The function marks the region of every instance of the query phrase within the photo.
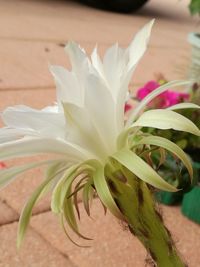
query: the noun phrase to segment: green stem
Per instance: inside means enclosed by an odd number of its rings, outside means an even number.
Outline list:
[[[157,267],[185,267],[187,266],[181,259],[173,242],[170,234],[166,227],[164,226],[161,215],[159,213],[156,208],[154,200],[150,191],[147,185],[142,181],[126,170],[123,170],[123,174],[124,178],[119,180],[119,175],[117,179],[112,176],[109,183],[112,192],[115,200],[119,208],[124,215],[125,220],[128,224],[131,233],[139,239],[146,249],[151,256],[153,261]]]

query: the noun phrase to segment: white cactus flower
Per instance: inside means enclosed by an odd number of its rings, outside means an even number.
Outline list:
[[[44,161],[7,169],[0,170],[0,187],[6,186],[17,175],[29,169],[44,164],[48,165],[47,177],[35,192],[27,203],[21,215],[18,240],[18,245],[21,243],[35,203],[48,188],[53,188],[52,201],[51,206],[53,211],[60,214],[65,218],[72,229],[79,234],[76,222],[71,197],[66,197],[72,194],[74,198],[79,190],[83,188],[85,209],[89,214],[89,199],[95,190],[103,203],[116,217],[123,218],[110,192],[105,173],[106,166],[114,160],[131,171],[138,177],[151,185],[164,190],[173,191],[177,190],[158,175],[159,174],[138,155],[136,147],[140,145],[153,145],[161,147],[170,151],[179,157],[183,161],[192,177],[192,167],[187,157],[181,149],[168,140],[160,137],[143,135],[141,130],[143,126],[164,129],[172,129],[184,131],[199,135],[200,131],[193,123],[171,109],[146,111],[140,116],[141,111],[147,103],[170,86],[179,86],[185,82],[175,82],[162,86],[146,97],[132,113],[126,124],[124,122],[124,107],[127,95],[128,85],[135,69],[147,46],[153,22],[153,20],[140,30],[127,48],[123,49],[116,44],[107,50],[102,61],[95,48],[89,59],[84,51],[75,43],[70,42],[65,49],[70,59],[72,67],[71,72],[59,66],[51,66],[50,70],[55,80],[57,91],[57,105],[38,110],[25,106],[8,107],[1,114],[5,127],[0,130],[0,160],[29,156],[37,154],[51,153],[57,155],[55,160]],[[73,194],[72,189],[72,183],[81,174],[85,175],[76,186]],[[199,108],[194,104],[180,105],[175,108]]]

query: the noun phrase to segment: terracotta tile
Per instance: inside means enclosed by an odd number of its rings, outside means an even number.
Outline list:
[[[134,261],[134,267],[140,267],[144,265],[144,260],[146,256],[146,253],[140,244],[136,239],[129,235],[128,231],[124,229],[122,225],[114,218],[108,214],[105,217],[102,207],[97,200],[96,202],[95,200],[92,211],[92,219],[89,219],[83,212],[82,216],[80,229],[82,233],[89,237],[95,239],[88,243],[74,237],[80,245],[92,245],[88,248],[79,248],[72,244],[67,238],[61,229],[58,218],[50,212],[32,217],[31,225],[54,246],[63,253],[67,253],[70,259],[79,267],[114,267],[118,266],[123,267],[132,267]],[[82,204],[79,205],[82,212]]]
[[[73,1],[48,1],[48,5],[45,1],[39,1],[35,2],[29,1],[18,1],[10,2],[3,0],[1,6],[0,31],[0,37],[9,38],[40,40],[57,40],[64,41],[67,39],[73,39],[81,42],[85,41],[94,43],[98,42],[107,44],[117,40],[120,42],[126,42],[136,29],[152,18],[156,18],[160,29],[159,31],[161,34],[167,25],[170,31],[174,32],[174,27],[180,31],[174,36],[181,36],[182,32],[186,32],[193,28],[197,27],[194,21],[189,15],[187,7],[189,1],[185,0],[176,3],[172,0],[162,3],[158,0],[151,0],[139,13],[131,14],[120,14],[108,12],[90,8]],[[166,45],[174,46],[183,45],[180,38],[176,38],[180,42],[175,42],[170,38],[160,38],[159,43]]]
[[[60,58],[63,65],[67,62],[67,58],[64,53],[63,47],[59,47],[57,44],[45,43],[41,43],[39,42],[35,43],[29,42],[0,40],[0,57],[2,61],[2,66],[0,74],[0,89],[8,88],[9,89],[16,88],[20,89],[35,88],[45,87],[46,88],[54,86],[53,78],[50,74],[48,67],[49,63],[54,64],[59,63]],[[45,52],[47,48],[49,52]]]
[[[175,242],[179,250],[179,251],[185,260],[189,267],[195,267],[199,266],[200,262],[200,254],[196,252],[200,250],[200,225],[197,224],[193,222],[184,216],[183,216],[181,212],[180,207],[175,207],[163,206],[163,217],[166,224],[171,232]]]
[[[28,10],[31,4],[26,2],[24,2],[21,8],[26,10],[26,14],[19,17],[17,16],[16,11],[7,11],[0,19],[1,23],[9,23],[7,29],[0,26],[1,33],[0,37],[7,39],[36,40],[58,42],[62,42],[71,39],[81,42],[110,44],[114,40],[124,41],[125,37],[129,36],[124,31],[125,28],[131,35],[141,26],[149,19],[140,17],[134,18],[130,16],[108,13],[103,11],[87,8],[89,7],[82,6],[76,3],[64,2],[56,3],[57,7],[57,10],[52,8],[53,4],[49,1],[49,5],[38,3],[34,5],[35,12],[42,11],[44,16],[38,15],[37,18],[33,12],[29,13]],[[8,8],[15,9],[12,5]],[[16,27],[21,30],[16,31]],[[24,25],[25,20],[28,24]],[[76,19],[78,15],[80,19]],[[15,25],[11,22],[15,21]],[[28,15],[28,22],[27,20]]]
[[[62,255],[52,247],[42,238],[34,231],[30,229],[29,230],[22,246],[18,252],[16,248],[16,244],[17,222],[9,225],[3,226],[0,227],[0,267],[28,267],[26,266],[35,267],[47,267],[45,266],[54,267],[58,266],[61,267],[74,267],[74,266],[67,257],[67,254],[65,257]]]
[[[153,73],[160,71],[165,73],[169,80],[180,78],[180,68],[184,77],[183,65],[187,65],[187,58],[190,54],[189,47],[187,43],[187,32],[195,30],[195,20],[191,19],[188,13],[187,8],[188,1],[184,0],[176,3],[172,0],[162,3],[158,0],[149,1],[145,8],[137,14],[117,14],[89,8],[74,2],[61,2],[49,1],[47,6],[46,1],[22,1],[16,0],[11,2],[3,0],[0,9],[1,13],[0,22],[0,56],[2,63],[0,75],[0,88],[25,88],[50,87],[54,86],[53,80],[48,71],[48,63],[70,66],[68,60],[65,56],[63,49],[57,44],[65,43],[69,40],[76,40],[90,52],[97,42],[100,48],[101,54],[109,45],[118,41],[120,45],[125,46],[129,43],[135,32],[146,22],[153,17],[158,17],[158,18],[152,33],[149,51],[140,64],[135,76],[135,83],[140,83],[152,78]]]
[[[5,203],[4,202],[0,200],[0,226],[4,224],[5,224],[15,221],[19,218],[19,215]]]
[[[26,105],[32,107],[32,108],[41,109],[49,105],[53,105],[56,99],[56,95],[55,88],[44,89],[36,88],[38,89],[22,90],[17,90],[13,91],[7,90],[0,90],[0,109],[1,111],[7,107],[9,106],[20,105]]]
[[[110,267],[122,266],[131,267],[134,261],[134,267],[139,267],[144,266],[144,262],[146,257],[146,253],[140,243],[133,237],[129,235],[128,231],[123,229],[123,228],[112,216],[108,214],[104,216],[102,208],[96,200],[93,206],[92,216],[93,220],[89,219],[83,214],[81,226],[80,228],[85,235],[94,238],[90,248],[78,248],[71,244],[59,227],[57,217],[50,213],[41,214],[34,217],[31,222],[31,225],[54,246],[63,253],[67,253],[72,261],[74,261],[79,267],[88,267],[92,266],[97,267],[101,266]],[[200,255],[195,252],[199,251],[200,245],[200,227],[182,216],[179,208],[163,207],[163,212],[166,224],[171,231],[180,252],[186,260],[190,267],[197,267],[200,261]],[[78,239],[79,243],[84,244],[89,244],[85,242]]]

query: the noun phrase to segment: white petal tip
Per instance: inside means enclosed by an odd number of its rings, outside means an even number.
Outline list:
[[[54,77],[55,78],[64,71],[66,72],[67,71],[64,67],[57,65],[49,65],[49,70],[50,72]]]
[[[59,66],[49,64],[48,66],[49,70],[53,75],[54,73],[54,72],[58,67]]]
[[[155,22],[155,18],[154,18],[149,22],[153,25]]]
[[[150,34],[148,35],[150,35],[152,28],[155,22],[155,19],[153,19],[145,25],[144,28],[146,28],[148,33]]]
[[[67,50],[73,48],[74,46],[78,46],[77,45],[74,41],[68,41],[68,43],[66,44],[64,49]]]
[[[70,54],[73,50],[73,52],[77,52],[78,51],[84,54],[85,54],[85,50],[77,43],[73,41],[69,41],[66,45],[64,49],[67,54]]]

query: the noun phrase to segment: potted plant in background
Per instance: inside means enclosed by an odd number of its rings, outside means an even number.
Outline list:
[[[194,82],[195,86],[193,89],[194,89],[196,94],[197,94],[196,91],[199,91],[200,77],[200,33],[195,32],[188,34],[188,40],[192,47],[191,58],[191,60],[188,73],[189,79]],[[198,95],[193,96],[195,97],[194,101],[196,102],[200,102],[200,93],[198,93]]]
[[[197,184],[193,187],[191,191],[184,195],[182,206],[182,211],[184,215],[196,222],[200,224],[200,204],[199,206],[200,200],[200,138],[195,138],[191,140],[186,148],[186,152],[190,155],[196,164],[194,167],[196,167],[198,176],[197,180]],[[191,61],[189,68],[188,75],[190,80],[193,81],[193,85],[191,89],[191,100],[193,103],[200,104],[200,33],[190,33],[188,37],[189,42],[192,46]],[[197,110],[192,113],[186,114],[188,116],[200,127],[200,110]],[[196,13],[200,13],[200,1],[192,1],[191,8],[191,12],[195,14]]]
[[[147,0],[80,0],[81,2],[96,8],[104,9],[117,12],[124,12],[126,13],[136,11],[139,9],[149,1]],[[191,0],[190,5],[189,3],[189,8],[192,15],[200,14],[200,1],[198,0]]]
[[[127,224],[131,234],[138,238],[151,256],[154,263],[159,267],[185,267],[185,262],[181,259],[169,232],[164,225],[162,218],[157,209],[152,192],[153,187],[168,191],[177,191],[175,185],[167,182],[159,175],[157,168],[165,161],[164,156],[167,151],[178,158],[184,164],[191,178],[193,174],[191,162],[181,148],[167,139],[144,132],[142,127],[151,127],[159,129],[173,129],[179,131],[185,131],[200,137],[200,131],[197,126],[188,119],[176,112],[177,105],[172,106],[171,110],[167,109],[150,110],[143,112],[144,108],[157,96],[165,92],[168,87],[188,84],[188,82],[178,81],[163,85],[145,97],[137,107],[132,112],[124,125],[124,110],[129,81],[138,62],[144,53],[149,39],[153,22],[150,22],[137,34],[127,49],[122,49],[116,45],[108,49],[102,62],[95,47],[90,60],[83,50],[75,43],[70,42],[65,49],[70,59],[72,66],[72,71],[70,72],[59,66],[51,66],[50,70],[54,77],[57,89],[57,105],[38,110],[25,106],[10,107],[3,111],[1,115],[6,126],[0,130],[0,160],[45,153],[56,154],[57,156],[51,160],[30,163],[25,165],[6,169],[0,171],[0,186],[3,187],[21,173],[41,165],[48,165],[46,178],[34,192],[24,207],[20,218],[17,243],[20,246],[30,220],[33,207],[42,196],[50,190],[52,190],[51,210],[58,215],[64,231],[72,241],[67,226],[81,238],[88,240],[78,229],[77,219],[80,215],[77,199],[77,193],[83,191],[83,203],[86,212],[90,217],[90,203],[95,196],[99,197],[105,209],[109,210],[115,217]],[[200,107],[194,104],[187,103],[181,106],[188,109]],[[99,102],[104,103],[103,109]],[[153,156],[155,152],[159,159]]]
[[[97,8],[104,9],[117,12],[126,12],[124,13],[135,11],[142,7],[148,0],[80,0],[81,2],[86,3],[86,4]]]
[[[182,174],[182,179],[180,179],[179,170],[175,164],[173,164],[173,158],[169,156],[162,168],[162,172],[165,172],[165,179],[170,179],[175,176],[173,174],[177,172],[176,176],[177,178],[176,182],[179,187],[185,189],[176,193],[160,191],[156,194],[159,201],[165,204],[172,205],[179,203],[183,200],[182,205],[182,213],[194,221],[200,224],[200,208],[199,204],[200,200],[200,189],[199,185],[200,179],[200,138],[183,133],[175,133],[167,131],[163,131],[153,130],[157,134],[166,137],[170,139],[184,149],[188,155],[192,158],[194,170],[194,179],[192,184],[190,184],[188,175],[183,167]],[[188,35],[188,40],[192,47],[190,63],[189,65],[187,78],[192,81],[192,84],[185,93],[171,92],[166,92],[155,99],[148,108],[158,108],[160,105],[169,106],[175,103],[183,102],[188,100],[193,103],[200,104],[200,34],[197,32],[193,32]],[[167,82],[163,75],[159,74],[156,79],[147,83],[144,87],[139,89],[137,93],[136,100],[140,100],[149,93],[151,92],[161,85]],[[200,110],[180,110],[181,114],[189,118],[200,128]],[[189,8],[192,15],[200,14],[200,0],[192,0],[190,3]],[[147,130],[152,133],[152,129]]]
[[[184,189],[179,192],[174,193],[170,192],[160,191],[156,194],[159,201],[165,204],[172,205],[179,203],[183,200],[182,205],[182,213],[194,221],[200,224],[200,208],[199,204],[200,198],[200,189],[199,185],[200,179],[200,138],[183,133],[178,133],[171,131],[167,131],[151,129],[146,129],[147,132],[168,138],[181,147],[192,158],[195,175],[192,185],[189,181],[189,177],[182,165],[181,168],[177,168],[177,164],[174,163],[174,159],[168,156],[168,158],[162,166],[159,171],[165,174],[165,179],[169,180],[176,177],[175,184],[176,182],[178,187]],[[163,107],[169,107],[172,105],[188,101],[200,105],[200,35],[197,33],[191,33],[188,38],[190,43],[192,46],[191,60],[188,71],[188,77],[192,84],[185,92],[176,92],[169,89],[155,99],[148,105],[147,109]],[[136,99],[140,101],[150,93],[161,85],[167,83],[167,81],[163,75],[157,75],[156,79],[148,82],[136,92]],[[190,119],[200,128],[200,110],[196,109],[184,110],[180,109],[178,112]],[[182,167],[182,175],[180,180],[180,170]]]
[[[200,1],[198,0],[191,0],[189,7],[190,11],[192,15],[196,15],[196,14],[200,15]]]

